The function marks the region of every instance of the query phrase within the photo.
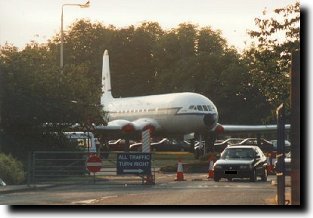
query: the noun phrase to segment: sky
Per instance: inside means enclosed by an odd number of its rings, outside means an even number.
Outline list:
[[[107,25],[111,24],[119,28],[126,27],[130,25],[139,25],[144,21],[155,21],[159,23],[163,29],[167,29],[176,28],[180,23],[187,22],[197,24],[201,27],[210,26],[215,30],[221,30],[223,37],[225,37],[229,44],[235,46],[239,51],[245,47],[245,41],[249,41],[247,30],[255,29],[254,18],[261,17],[264,9],[271,13],[274,9],[283,7],[296,1],[297,0],[188,0],[90,0],[90,8],[81,8],[77,6],[64,6],[64,30],[77,19],[88,19],[95,22],[97,21]],[[7,41],[21,49],[32,40],[43,43],[54,36],[60,31],[61,21],[61,12],[62,4],[83,4],[88,0],[31,0],[27,1],[19,0],[0,0],[0,45],[4,45]]]

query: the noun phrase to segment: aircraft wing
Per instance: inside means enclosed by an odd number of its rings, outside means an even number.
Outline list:
[[[277,125],[225,125],[217,124],[219,125],[215,128],[223,128],[223,130],[219,130],[219,132],[226,133],[234,133],[257,132],[272,132],[277,131]],[[286,124],[285,126],[285,130],[289,131],[290,129],[290,124]]]

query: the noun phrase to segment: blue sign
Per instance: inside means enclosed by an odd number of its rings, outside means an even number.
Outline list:
[[[151,154],[149,153],[118,153],[117,156],[117,174],[127,174],[146,175],[151,175]]]

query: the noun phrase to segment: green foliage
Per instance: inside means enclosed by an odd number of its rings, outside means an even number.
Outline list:
[[[16,185],[20,184],[25,181],[25,174],[23,168],[23,166],[21,162],[15,159],[10,155],[6,155],[2,153],[0,153],[0,178],[4,180],[5,181],[7,185]]]
[[[294,5],[290,5],[284,8],[274,10],[275,18],[268,17],[255,19],[255,23],[258,29],[259,30],[250,31],[249,33],[251,37],[257,39],[256,43],[246,50],[243,56],[249,68],[250,75],[252,80],[251,82],[252,86],[260,90],[263,96],[264,96],[274,112],[281,103],[289,104],[290,88],[290,76],[291,58],[292,52],[300,49],[300,3],[296,2]],[[284,40],[282,41],[278,40],[277,36],[283,36]],[[263,15],[268,14],[264,10]]]
[[[40,144],[47,144],[54,149],[62,148],[60,140],[51,137],[44,139],[48,131],[61,132],[69,123],[103,123],[100,103],[102,56],[105,49],[109,49],[113,97],[124,97],[187,91],[200,93],[213,100],[219,110],[220,118],[219,122],[227,124],[252,124],[269,123],[275,119],[272,113],[281,102],[289,101],[289,72],[291,51],[299,47],[299,3],[275,11],[282,19],[267,18],[255,20],[258,30],[250,31],[250,36],[257,39],[257,43],[249,47],[243,54],[239,54],[235,48],[229,46],[219,30],[215,30],[210,27],[201,27],[186,22],[170,30],[163,30],[157,22],[144,22],[138,26],[134,26],[118,29],[113,26],[106,26],[101,23],[93,23],[87,20],[77,20],[64,34],[64,70],[62,75],[59,68],[60,35],[56,35],[45,44],[32,42],[20,51],[12,45],[6,44],[0,47],[1,95],[1,128],[6,139],[0,148],[8,153],[28,152],[34,149],[50,149]],[[286,40],[280,43],[275,38],[280,31],[284,32]],[[44,123],[52,123],[55,128],[51,129],[42,128]]]

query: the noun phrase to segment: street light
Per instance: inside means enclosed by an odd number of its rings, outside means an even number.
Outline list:
[[[60,56],[60,64],[61,74],[63,74],[63,41],[64,43],[63,34],[63,7],[66,6],[79,6],[81,8],[88,8],[90,5],[90,1],[88,1],[84,4],[64,4],[62,5],[61,22],[61,39]]]

